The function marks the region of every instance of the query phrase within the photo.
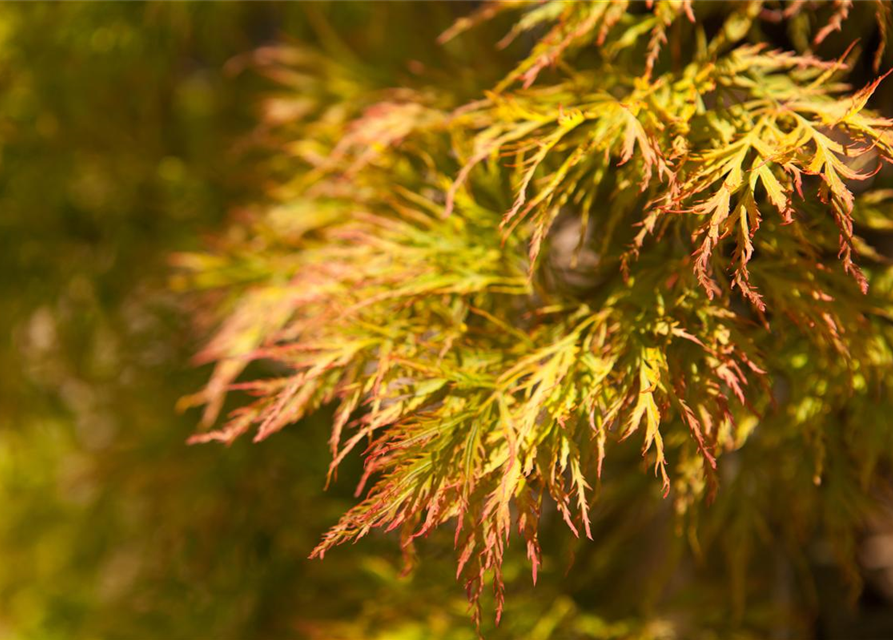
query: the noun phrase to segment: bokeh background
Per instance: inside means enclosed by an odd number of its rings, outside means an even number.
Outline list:
[[[0,638],[20,640],[91,639],[380,639],[475,638],[462,590],[454,578],[455,561],[448,533],[424,543],[424,561],[413,575],[401,578],[401,557],[394,540],[382,534],[331,554],[322,562],[305,559],[319,537],[351,504],[357,462],[325,493],[327,417],[325,412],[255,446],[246,438],[229,447],[185,445],[198,420],[197,411],[176,412],[178,399],[199,389],[209,373],[191,362],[204,337],[191,319],[190,303],[171,289],[171,254],[201,248],[244,204],[262,202],[270,178],[282,170],[257,134],[258,115],[271,83],[237,62],[262,45],[289,40],[318,48],[382,86],[393,86],[420,64],[436,69],[445,53],[434,40],[455,18],[472,8],[467,3],[5,3],[0,5]],[[504,569],[510,585],[507,611],[500,629],[484,628],[490,638],[664,638],[665,619],[694,614],[722,629],[722,610],[709,608],[711,573],[704,572],[699,593],[681,593],[675,609],[649,607],[653,594],[636,590],[636,575],[616,575],[609,557],[641,553],[637,530],[604,528],[597,553],[569,542],[559,523],[545,523],[546,564],[538,588],[532,589],[520,547],[513,550]],[[881,637],[893,628],[884,592],[871,586],[847,608],[848,585],[830,568],[815,592],[817,634],[826,638]],[[465,77],[470,97],[500,76],[491,45],[504,30],[479,38],[489,54],[480,57],[467,40],[449,48],[453,81]],[[646,528],[653,521],[630,506],[620,521]]]

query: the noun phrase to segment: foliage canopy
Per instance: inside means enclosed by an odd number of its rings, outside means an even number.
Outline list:
[[[893,122],[868,108],[883,75],[855,88],[844,82],[860,53],[852,47],[827,60],[812,51],[840,30],[850,13],[869,11],[844,0],[821,6],[823,21],[810,26],[809,3],[559,2],[485,4],[442,36],[448,51],[485,21],[511,19],[514,25],[499,47],[527,44],[514,67],[495,85],[478,93],[415,62],[400,88],[387,88],[338,59],[299,47],[267,47],[252,62],[285,88],[267,107],[267,126],[285,151],[283,180],[269,190],[270,201],[210,252],[177,258],[192,286],[216,290],[208,305],[220,327],[199,357],[216,365],[206,388],[188,401],[205,406],[204,426],[213,427],[231,391],[251,396],[220,426],[193,436],[192,442],[232,441],[249,432],[257,442],[333,402],[330,480],[350,452],[362,451],[361,499],[324,537],[313,556],[378,530],[397,531],[410,565],[415,541],[453,522],[458,569],[480,623],[482,590],[492,581],[497,621],[504,603],[502,561],[515,530],[525,546],[535,582],[541,558],[539,525],[544,513],[555,509],[573,533],[591,538],[602,502],[668,497],[696,556],[709,557],[711,545],[724,548],[739,592],[744,592],[752,550],[771,537],[792,541],[816,526],[835,535],[843,565],[852,562],[853,533],[890,462],[893,347],[893,269],[871,238],[892,226],[888,191],[871,186],[893,154]],[[625,495],[612,490],[644,463],[658,479]],[[791,25],[791,51],[770,47],[764,34],[778,24]],[[885,35],[890,6],[876,2],[869,8]],[[783,515],[769,524],[765,503],[774,499]],[[884,57],[883,40],[872,63],[879,69]]]

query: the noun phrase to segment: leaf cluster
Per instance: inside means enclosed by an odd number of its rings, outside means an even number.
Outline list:
[[[853,57],[848,49],[837,60],[771,48],[758,38],[762,24],[796,19],[808,4],[655,2],[552,2],[487,4],[443,35],[445,42],[506,11],[520,16],[501,47],[527,37],[531,51],[491,90],[469,103],[437,83],[382,91],[328,60],[325,83],[314,75],[315,55],[291,48],[265,50],[264,69],[292,91],[274,123],[295,173],[271,193],[276,202],[212,254],[180,256],[195,284],[230,292],[219,311],[220,327],[200,357],[217,364],[206,388],[190,400],[205,405],[205,425],[214,423],[229,392],[239,389],[255,399],[234,411],[223,425],[191,440],[232,442],[246,432],[261,441],[320,407],[334,402],[330,479],[351,451],[362,451],[365,473],[356,494],[363,498],[325,535],[313,556],[377,530],[397,531],[411,565],[414,541],[453,522],[459,574],[476,605],[491,575],[498,619],[503,606],[502,561],[516,530],[525,544],[535,582],[541,558],[539,526],[544,511],[555,509],[575,535],[592,536],[592,512],[602,482],[623,482],[636,463],[607,468],[605,460],[637,441],[642,459],[695,537],[721,538],[716,527],[739,519],[721,508],[698,528],[697,506],[717,491],[725,456],[784,451],[798,460],[784,481],[811,493],[826,481],[837,504],[855,503],[875,485],[891,433],[880,408],[890,404],[892,270],[863,230],[890,228],[888,192],[870,188],[877,172],[893,158],[893,122],[868,108],[882,76],[856,91],[844,82]],[[860,513],[830,508],[818,497],[799,519],[849,532]],[[815,47],[839,29],[852,3],[834,2],[829,20],[812,34]],[[245,368],[260,360],[274,373],[245,379]],[[743,541],[732,555],[742,567],[748,558]],[[889,7],[879,3],[876,16],[886,26]],[[720,26],[707,30],[702,12]]]

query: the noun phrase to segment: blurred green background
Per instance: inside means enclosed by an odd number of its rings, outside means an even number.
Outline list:
[[[353,68],[374,86],[398,86],[410,60],[449,70],[453,82],[475,97],[504,72],[491,45],[506,31],[500,25],[479,39],[484,56],[468,40],[449,46],[450,64],[435,37],[474,3],[8,3],[0,4],[0,639],[355,639],[404,640],[476,638],[455,571],[450,531],[422,543],[423,561],[413,576],[401,577],[401,556],[394,538],[379,534],[313,562],[305,559],[322,534],[351,504],[356,468],[345,467],[336,486],[322,492],[329,460],[326,412],[256,445],[246,438],[229,447],[184,445],[198,421],[198,412],[176,413],[177,399],[200,388],[209,372],[190,363],[205,336],[197,332],[186,301],[170,293],[171,254],[201,248],[243,204],[261,202],[271,177],[281,170],[255,134],[262,100],[273,88],[255,73],[233,73],[230,61],[268,43],[282,40],[313,44]],[[625,513],[599,512],[598,546],[571,542],[559,518],[544,518],[545,565],[533,590],[521,544],[511,547],[504,570],[510,588],[501,627],[485,626],[487,638],[667,638],[687,615],[713,630],[738,624],[707,604],[727,578],[705,571],[694,590],[681,590],[672,608],[652,609],[657,596],[637,585],[639,576],[611,558],[642,558],[644,546],[672,528],[672,514],[629,503]],[[851,625],[850,613],[837,613],[846,589],[833,574],[817,593],[818,604],[835,603],[821,622],[831,639]],[[616,490],[634,495],[649,478],[644,474]],[[765,626],[767,613],[754,606],[747,614]],[[699,637],[758,637],[719,632]]]

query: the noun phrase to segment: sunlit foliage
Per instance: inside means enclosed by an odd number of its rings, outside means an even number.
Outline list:
[[[375,88],[349,68],[297,47],[260,50],[254,62],[286,87],[268,111],[291,162],[291,173],[270,194],[274,202],[212,253],[178,258],[194,285],[228,292],[216,313],[222,324],[200,357],[217,363],[207,388],[189,400],[205,406],[204,426],[215,424],[227,394],[236,389],[255,397],[193,442],[232,442],[247,432],[258,442],[323,406],[334,404],[330,480],[352,451],[365,458],[358,502],[325,536],[313,556],[378,530],[397,531],[410,564],[414,542],[449,522],[454,531],[459,573],[480,623],[480,597],[490,576],[497,620],[504,604],[502,560],[516,530],[536,580],[541,554],[539,523],[543,510],[557,509],[574,535],[592,537],[593,513],[612,485],[637,472],[622,443],[633,440],[657,481],[640,495],[658,492],[671,501],[695,551],[704,541],[727,545],[734,579],[743,590],[753,539],[769,535],[759,508],[702,507],[715,495],[769,491],[791,502],[790,536],[819,525],[833,532],[847,564],[861,503],[889,461],[893,298],[889,262],[870,243],[870,230],[891,225],[884,192],[871,189],[875,174],[893,158],[893,123],[867,106],[883,77],[853,88],[845,81],[858,52],[842,48],[829,60],[810,50],[841,29],[853,3],[600,3],[487,3],[442,35],[446,47],[473,37],[480,24],[509,15],[515,24],[499,47],[526,37],[529,49],[492,88],[473,97],[421,68],[398,89]],[[769,46],[762,30],[788,23],[795,52]],[[771,469],[739,463],[747,449],[786,461]],[[886,37],[890,9],[880,2],[865,9]],[[248,364],[261,360],[276,367],[271,375],[243,375]],[[608,467],[615,452],[624,463]]]
[[[889,541],[889,359],[891,174],[884,159],[891,79],[874,84],[890,67],[888,2],[753,3],[412,3],[12,3],[0,6],[0,243],[0,366],[0,637],[16,639],[122,638],[472,640],[476,635],[455,570],[479,600],[481,632],[489,639],[876,638],[893,635],[888,609],[876,605]],[[220,361],[227,361],[204,394],[207,431],[232,446],[185,446],[201,413],[175,414],[175,398],[196,389]],[[170,295],[170,254],[206,246],[206,253],[179,254],[173,281],[184,297]],[[494,626],[498,603],[488,581],[498,577],[506,590],[501,621]],[[193,369],[187,358],[207,334],[206,366]],[[364,539],[306,558],[333,524],[325,543]],[[854,610],[847,608],[863,577],[870,585]]]

